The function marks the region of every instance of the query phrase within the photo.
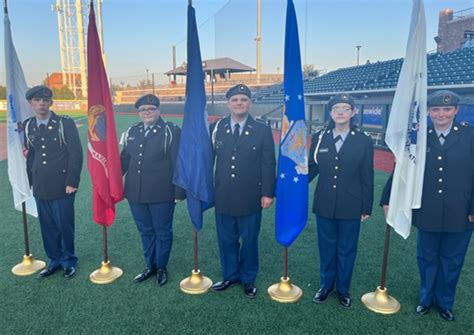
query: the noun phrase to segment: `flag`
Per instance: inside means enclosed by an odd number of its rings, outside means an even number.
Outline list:
[[[304,102],[304,95],[299,40],[295,8],[292,0],[288,0],[286,22],[284,61],[284,112],[282,118],[282,122],[277,174],[276,191],[275,232],[277,242],[286,247],[293,242],[306,224],[308,212],[308,166],[307,143],[307,129],[305,121]]]
[[[7,115],[6,130],[7,141],[6,141],[8,161],[8,174],[10,183],[12,187],[14,205],[17,210],[22,211],[22,203],[26,204],[26,212],[31,215],[37,217],[37,210],[35,201],[32,195],[26,168],[26,160],[23,153],[24,144],[23,141],[23,130],[22,123],[28,118],[35,115],[24,95],[28,89],[22,68],[17,55],[12,39],[10,22],[8,14],[5,8],[4,23],[4,36],[6,80]]]
[[[409,35],[405,57],[399,78],[390,114],[385,140],[395,157],[395,167],[392,184],[387,222],[399,234],[404,238],[408,237],[410,233],[412,214],[412,209],[420,208],[421,202],[426,155],[427,129],[427,66],[426,43],[426,27],[423,0],[414,0]]]
[[[103,62],[101,48],[96,26],[94,8],[91,1],[88,27],[87,44],[88,78],[88,140],[87,163],[92,185],[92,198],[93,220],[98,224],[108,227],[112,225],[115,215],[115,204],[123,199],[122,174],[116,132],[113,107],[109,90],[107,76]]]
[[[204,86],[204,75],[201,58],[200,47],[194,8],[188,4],[187,52],[186,97],[183,122],[176,168],[173,181],[175,185],[186,190],[188,212],[195,229],[199,231],[202,227],[203,220],[202,213],[213,205],[213,167],[212,148],[206,109],[206,98]]]

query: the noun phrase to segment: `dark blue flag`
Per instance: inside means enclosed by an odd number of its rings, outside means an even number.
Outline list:
[[[276,189],[275,233],[277,242],[286,247],[290,246],[306,224],[308,211],[308,166],[307,143],[307,129],[305,121],[302,72],[297,22],[293,0],[288,0],[285,37],[284,66],[284,109],[281,132]]]
[[[192,222],[196,230],[201,230],[203,221],[203,211],[211,207],[213,203],[213,170],[212,149],[207,118],[206,105],[206,98],[204,84],[204,75],[201,58],[199,40],[194,8],[188,5],[187,51],[187,67],[186,98],[184,110],[184,116],[178,157],[173,181],[175,185],[186,190],[188,211]]]

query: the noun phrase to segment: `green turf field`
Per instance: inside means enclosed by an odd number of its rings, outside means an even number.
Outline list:
[[[11,191],[7,179],[7,163],[2,161],[0,167],[1,192],[0,243],[0,333],[5,334],[56,333],[61,334],[94,333],[203,333],[218,334],[257,333],[312,334],[317,332],[351,334],[433,334],[474,334],[473,304],[474,268],[473,246],[468,252],[457,292],[457,300],[454,310],[457,321],[449,323],[441,319],[435,309],[423,317],[416,316],[413,311],[417,303],[418,279],[415,255],[415,233],[406,241],[396,235],[392,235],[387,284],[391,294],[401,302],[402,308],[398,314],[387,316],[376,314],[366,309],[360,302],[360,295],[375,289],[378,284],[385,227],[380,209],[376,206],[372,217],[362,225],[359,248],[352,285],[353,310],[343,310],[333,295],[325,305],[313,304],[311,299],[319,284],[315,221],[312,214],[306,227],[289,251],[289,274],[293,282],[303,288],[304,294],[299,303],[286,305],[274,302],[267,297],[266,288],[279,279],[282,271],[282,248],[274,241],[273,208],[264,212],[260,240],[260,273],[257,281],[258,295],[254,301],[245,298],[241,287],[237,286],[219,294],[211,293],[200,296],[182,294],[178,287],[180,280],[189,275],[192,268],[192,241],[191,225],[183,202],[176,207],[174,226],[174,244],[168,269],[170,281],[163,288],[157,288],[152,280],[136,285],[131,279],[144,268],[139,236],[125,201],[117,206],[117,219],[109,232],[109,252],[112,263],[124,269],[124,276],[113,284],[102,286],[94,285],[88,281],[89,274],[98,267],[102,258],[101,228],[90,221],[91,194],[90,182],[85,163],[79,192],[76,199],[76,249],[79,260],[77,277],[67,282],[60,273],[42,280],[35,276],[19,277],[11,275],[10,268],[22,259],[23,251],[23,239],[20,213],[12,209]],[[206,212],[205,224],[200,234],[200,267],[203,273],[216,281],[221,279],[213,211]],[[45,260],[37,220],[29,218],[31,250],[37,258]],[[116,121],[119,133],[137,119],[133,116],[119,116]],[[377,202],[387,174],[376,173],[375,198]],[[86,127],[80,127],[79,130],[85,145]]]
[[[75,119],[76,119],[87,116],[85,115],[87,114],[83,111],[73,110],[69,111],[62,111],[58,113],[61,114],[68,115],[71,117]],[[0,110],[0,123],[2,123],[6,122],[6,111],[2,110]]]

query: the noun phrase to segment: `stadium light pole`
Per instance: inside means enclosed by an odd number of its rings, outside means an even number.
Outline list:
[[[358,45],[356,46],[357,50],[357,66],[361,65],[360,64],[360,50],[362,46],[360,45]]]

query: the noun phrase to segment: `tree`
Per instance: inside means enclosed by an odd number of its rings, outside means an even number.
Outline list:
[[[0,86],[0,100],[6,100],[6,87],[2,86]]]
[[[53,99],[75,99],[74,93],[68,88],[68,87],[64,86],[60,88],[52,88],[53,95]]]
[[[306,77],[318,77],[319,75],[319,71],[314,68],[314,64],[304,64],[303,67],[303,75]]]

